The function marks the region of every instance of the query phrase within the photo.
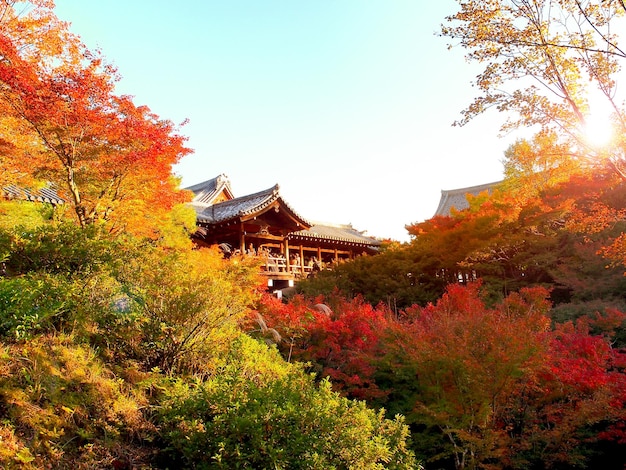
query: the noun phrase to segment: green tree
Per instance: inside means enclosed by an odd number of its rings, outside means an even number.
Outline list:
[[[331,270],[323,271],[299,284],[298,288],[300,292],[309,297],[322,295],[327,299],[332,299],[336,290],[344,296],[351,298],[361,296],[373,305],[383,303],[396,313],[401,309],[415,303],[424,304],[435,300],[444,292],[446,284],[451,281],[441,276],[439,260],[434,258],[427,244],[412,243],[388,247],[375,256],[358,257],[353,260],[338,265]]]

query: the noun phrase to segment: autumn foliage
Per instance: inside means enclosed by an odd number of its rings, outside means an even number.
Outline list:
[[[67,202],[56,206],[19,200],[0,200],[0,467],[8,469],[79,468],[149,469],[154,468],[370,468],[421,469],[408,445],[409,430],[402,415],[389,419],[381,412],[334,392],[329,382],[320,383],[300,365],[286,362],[271,348],[245,334],[242,327],[260,292],[261,281],[255,259],[225,260],[217,248],[194,249],[188,233],[195,228],[195,212],[181,204],[188,198],[172,174],[172,165],[189,152],[176,126],[114,91],[116,72],[98,52],[90,51],[54,16],[52,0],[25,2],[0,1],[0,188],[55,189]]]
[[[49,9],[48,2],[37,2],[26,14],[18,15],[9,2],[3,5],[0,42],[0,109],[3,123],[1,136],[3,167],[0,183],[36,186],[44,184],[54,187],[70,206],[78,223],[83,226],[103,221],[114,232],[127,231],[155,238],[159,225],[165,223],[168,211],[176,204],[186,201],[187,195],[178,189],[178,182],[172,175],[172,166],[190,152],[174,124],[157,116],[146,107],[135,105],[130,96],[115,96],[116,71],[96,52],[88,50]]]
[[[496,469],[624,468],[626,444],[626,312],[624,289],[626,192],[621,154],[609,156],[612,171],[590,171],[549,123],[576,124],[586,103],[573,88],[562,88],[572,100],[566,112],[524,89],[522,94],[493,95],[501,70],[514,77],[529,63],[492,62],[480,77],[483,95],[467,112],[468,119],[491,104],[531,112],[521,120],[546,126],[530,141],[517,141],[505,155],[506,180],[492,192],[469,198],[469,209],[408,226],[411,243],[384,245],[380,254],[344,263],[301,284],[302,293],[284,302],[263,292],[254,260],[225,261],[216,249],[192,249],[187,236],[195,217],[177,203],[186,201],[171,173],[172,165],[189,152],[176,126],[114,91],[117,72],[96,52],[88,50],[53,13],[51,0],[32,0],[19,15],[12,1],[0,4],[0,184],[35,188],[51,184],[67,201],[68,210],[14,201],[0,201],[0,466],[8,468],[422,468],[416,456],[429,468]],[[500,59],[498,52],[516,46],[537,47],[535,33],[512,34],[525,21],[514,1],[501,10],[484,10],[484,2],[468,1],[452,20],[470,23],[443,32],[475,48],[475,60]],[[598,18],[596,43],[606,43],[605,25],[623,13],[618,2],[606,2],[606,17],[590,2],[579,2],[581,27]],[[610,99],[614,83],[608,78],[621,54],[611,43],[608,51],[587,56],[580,64],[594,65]],[[558,66],[567,65],[565,50],[548,45],[545,57]],[[567,11],[573,2],[529,2],[538,6],[555,5]],[[552,79],[572,77],[541,68],[535,71]]]
[[[555,467],[588,463],[588,453],[603,445],[618,446],[623,444],[625,353],[611,346],[616,325],[620,327],[625,315],[615,311],[609,316],[598,315],[552,326],[547,290],[540,288],[525,288],[492,307],[487,306],[479,281],[466,285],[451,285],[439,301],[424,307],[412,306],[396,316],[385,306],[375,308],[359,299],[351,301],[332,299],[333,311],[320,312],[319,298],[308,303],[300,297],[286,305],[266,297],[260,310],[268,328],[274,328],[280,335],[279,348],[293,360],[304,361],[323,377],[329,376],[335,388],[347,396],[365,399],[373,405],[404,413],[412,427],[415,450],[427,461],[455,468],[535,468],[538,464]],[[597,334],[590,333],[593,324]]]
[[[363,377],[375,394],[361,396],[393,413],[403,413],[412,427],[414,448],[419,456],[436,468],[621,468],[624,462],[611,456],[624,454],[625,319],[623,245],[625,185],[615,174],[568,169],[569,175],[559,174],[559,168],[546,167],[543,175],[528,172],[520,170],[489,193],[469,197],[470,208],[407,227],[413,238],[409,244],[388,248],[377,256],[344,264],[303,284],[304,293],[325,293],[333,310],[330,319],[310,324],[305,350],[298,356],[313,363],[315,371],[329,367],[329,362],[306,353],[334,344],[336,321],[343,318],[342,304],[334,298],[338,292],[350,299],[361,294],[370,301],[362,316],[375,334],[376,346],[354,347],[354,351],[342,351],[342,357],[357,357],[370,367],[362,367]],[[350,383],[359,383],[346,362],[335,361],[325,373],[336,379],[335,387],[350,396]],[[520,143],[508,158],[538,158],[542,148],[534,147],[535,156],[518,154],[530,148]],[[356,341],[350,340],[343,343],[349,350]],[[384,276],[386,289],[379,289]],[[325,334],[318,329],[327,323]],[[371,311],[380,313],[372,320]],[[339,291],[327,289],[334,284]]]

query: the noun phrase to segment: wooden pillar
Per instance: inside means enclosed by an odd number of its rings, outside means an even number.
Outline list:
[[[244,226],[243,223],[240,223],[240,246],[241,254],[243,255],[246,253],[245,238]]]
[[[338,261],[338,252],[337,248],[335,248],[334,253],[334,260],[336,264]]]
[[[302,244],[302,242],[299,247],[300,263],[300,269],[302,274],[304,274],[305,271],[304,266],[304,252]]]
[[[289,249],[289,245],[288,240],[285,236],[284,241],[284,254],[286,261],[286,271],[289,272],[290,272],[290,264]]]

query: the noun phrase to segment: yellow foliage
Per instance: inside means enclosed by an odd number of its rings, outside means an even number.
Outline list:
[[[117,439],[128,439],[132,436],[143,436],[153,430],[152,425],[146,420],[141,411],[148,404],[147,397],[140,395],[141,388],[135,388],[133,392],[128,384],[103,365],[90,348],[76,343],[71,336],[53,336],[39,337],[26,344],[4,346],[3,351],[9,354],[0,354],[0,395],[6,404],[8,417],[14,428],[5,425],[0,428],[0,438],[5,445],[0,445],[0,467],[9,468],[12,463],[31,464],[40,469],[45,464],[67,462],[88,440],[108,438],[113,443]]]

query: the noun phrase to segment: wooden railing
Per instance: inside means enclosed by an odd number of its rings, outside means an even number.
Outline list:
[[[293,264],[289,265],[284,257],[280,256],[267,256],[262,266],[262,271],[266,274],[290,273],[296,276],[306,276],[313,271],[313,266],[309,265]]]

